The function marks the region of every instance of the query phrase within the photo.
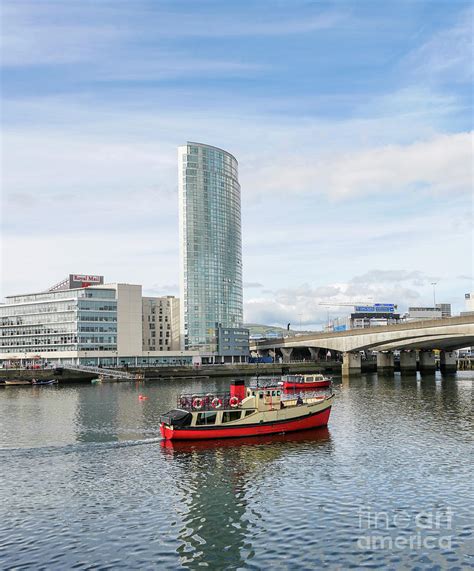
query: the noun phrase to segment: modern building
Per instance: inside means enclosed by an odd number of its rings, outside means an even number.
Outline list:
[[[224,150],[205,144],[189,142],[178,149],[179,168],[180,271],[182,347],[187,350],[196,350],[217,354],[219,342],[217,327],[242,330],[243,320],[241,206],[240,186],[238,179],[238,163],[234,156]]]
[[[436,308],[440,309],[441,311],[441,317],[443,318],[447,318],[451,317],[451,304],[449,303],[438,303],[440,304],[436,304]]]
[[[168,296],[164,297],[142,297],[142,311],[143,351],[180,351],[180,327],[179,308],[180,304],[179,299],[173,296]]]
[[[104,284],[103,276],[87,276],[72,274],[67,278],[46,291],[36,293],[8,296],[5,304],[0,304],[0,366],[32,366],[49,364],[126,365],[144,366],[166,364],[191,364],[193,354],[184,355],[175,342],[175,349],[170,348],[165,355],[160,348],[143,350],[143,306],[141,285],[116,283]],[[170,323],[170,340],[179,333],[177,311],[176,307]]]
[[[460,314],[463,315],[468,315],[472,313],[474,313],[474,292],[470,293],[466,293],[465,296],[465,310]]]
[[[395,304],[381,303],[377,303],[369,306],[354,306],[353,311],[349,316],[343,317],[338,317],[328,323],[323,329],[328,332],[338,332],[353,329],[367,328],[371,327],[391,325],[400,322],[400,315]]]
[[[438,306],[424,307],[409,307],[408,313],[406,316],[406,320],[409,321],[421,320],[442,319],[442,307]]]
[[[216,355],[212,362],[217,363],[230,363],[239,362],[243,360],[242,358],[250,355],[249,346],[249,333],[248,329],[242,328],[226,328],[216,324],[216,333],[217,340]]]

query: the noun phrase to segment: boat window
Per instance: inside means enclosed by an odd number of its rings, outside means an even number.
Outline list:
[[[250,410],[246,410],[245,412],[245,416],[249,416],[249,415],[254,413],[254,410],[252,409]]]
[[[272,391],[271,393],[271,397],[272,395],[273,397],[276,395],[276,391]]]
[[[210,411],[208,412],[204,412],[198,413],[196,421],[196,425],[204,425],[215,424],[217,416],[217,411]]]
[[[255,391],[252,391],[252,396],[255,396]]]
[[[241,413],[240,409],[237,411],[224,411],[222,414],[222,423],[224,423],[234,421],[240,419]]]
[[[313,376],[307,376],[306,378],[306,382],[313,382]]]
[[[263,397],[263,392],[259,392],[259,398],[262,399]]]
[[[281,395],[281,391],[277,391],[277,396],[280,396]]]
[[[270,396],[270,392],[268,389],[266,392],[266,396]]]

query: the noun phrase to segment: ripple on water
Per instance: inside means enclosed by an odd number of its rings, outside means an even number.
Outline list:
[[[8,407],[0,400],[0,418],[9,425],[8,438],[0,439],[0,467],[3,485],[0,489],[0,550],[3,567],[25,569],[194,568],[203,564],[216,569],[307,569],[320,568],[446,569],[473,565],[472,540],[472,438],[474,423],[472,416],[473,382],[383,380],[368,376],[338,387],[329,430],[269,439],[214,444],[162,447],[156,436],[158,414],[174,406],[175,386],[147,386],[148,407],[138,406],[136,392],[119,387],[100,392],[84,386],[63,394],[34,397],[9,396]],[[375,533],[387,541],[419,534],[437,537],[452,534],[451,548],[380,548],[367,543],[367,538]],[[422,512],[438,514],[449,508],[454,512],[450,529],[421,530],[415,517]],[[368,529],[367,513],[380,515],[376,529]],[[36,421],[21,415],[23,397]],[[221,385],[210,383],[204,390],[217,390]],[[29,447],[28,430],[36,436]],[[15,429],[20,435],[15,445]]]

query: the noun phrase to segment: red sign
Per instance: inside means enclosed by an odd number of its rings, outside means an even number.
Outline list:
[[[86,283],[89,285],[93,283],[101,283],[101,280],[102,276],[88,275],[72,275],[72,278],[74,281]]]

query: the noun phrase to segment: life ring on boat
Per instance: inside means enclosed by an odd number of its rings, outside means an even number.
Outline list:
[[[202,406],[203,402],[201,398],[197,397],[199,398],[195,398],[192,403],[193,408],[197,409],[198,410],[202,408]]]
[[[237,407],[239,403],[239,398],[236,396],[232,396],[229,400],[229,405],[233,408]]]
[[[216,409],[219,408],[221,408],[222,404],[222,400],[216,397],[211,402],[212,407]]]

